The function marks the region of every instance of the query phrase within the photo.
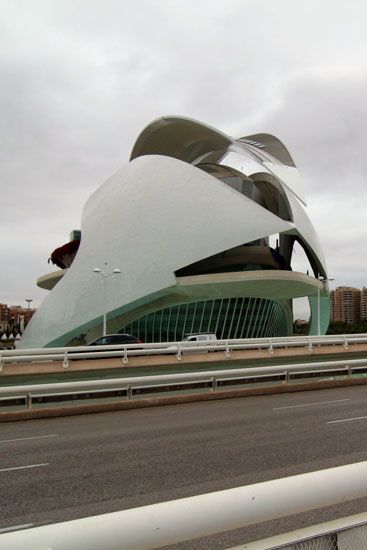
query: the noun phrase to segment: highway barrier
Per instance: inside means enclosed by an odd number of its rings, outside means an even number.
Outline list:
[[[227,550],[326,550],[361,550],[367,548],[367,512],[330,521],[300,529],[292,532],[280,534],[275,536],[232,548]]]
[[[62,362],[64,369],[68,368],[70,362],[85,359],[121,358],[122,364],[126,365],[131,357],[141,356],[168,355],[176,356],[177,362],[181,360],[183,354],[202,352],[222,352],[228,358],[233,350],[267,350],[270,355],[278,348],[296,348],[303,347],[310,351],[315,347],[330,346],[342,347],[347,349],[351,344],[367,344],[367,334],[348,334],[346,335],[311,336],[301,336],[270,338],[248,339],[214,340],[201,342],[161,342],[157,343],[98,346],[86,346],[30,349],[0,350],[0,373],[3,365],[11,363],[57,361]]]
[[[365,359],[348,359],[337,361],[329,361],[244,368],[236,369],[206,370],[176,374],[154,375],[104,379],[7,386],[0,386],[0,408],[19,406],[30,410],[34,403],[43,404],[72,400],[77,401],[96,399],[109,399],[114,398],[130,400],[153,395],[172,393],[193,393],[203,389],[210,392],[218,392],[243,385],[264,385],[274,383],[289,385],[294,384],[301,380],[312,382],[325,377],[332,378],[339,377],[348,378],[364,376],[367,372],[367,358]]]
[[[226,490],[141,507],[137,508],[17,531],[0,535],[0,550],[33,550],[37,548],[56,548],[60,550],[102,549],[109,550],[146,550],[158,548],[263,522],[349,501],[367,496],[367,461],[357,463]]]

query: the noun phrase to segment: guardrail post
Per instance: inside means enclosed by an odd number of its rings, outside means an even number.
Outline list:
[[[216,391],[217,387],[217,379],[214,377],[212,377],[212,386],[211,390],[214,391]]]
[[[310,338],[308,338],[308,348],[309,352],[313,352],[313,347],[312,342]]]
[[[69,364],[68,359],[68,352],[66,349],[64,353],[63,366],[65,368],[67,368]]]
[[[351,378],[352,376],[350,365],[346,365],[346,366],[348,370],[348,378]]]
[[[273,344],[270,338],[269,340],[269,354],[273,354],[274,352],[273,348]]]
[[[289,375],[289,371],[288,369],[285,373],[285,382],[287,386],[289,383],[290,376]]]
[[[344,348],[347,349],[348,349],[348,341],[346,337],[344,335]]]
[[[3,359],[2,353],[0,353],[0,373],[2,372],[4,364]]]
[[[230,357],[230,351],[229,347],[228,340],[226,340],[226,344],[225,355],[226,357]]]
[[[124,364],[128,363],[128,359],[127,350],[126,346],[124,346],[124,352],[122,361]]]
[[[132,387],[131,385],[127,385],[127,399],[130,400],[131,400],[132,396]]]
[[[181,347],[179,342],[178,344],[178,350],[176,356],[177,360],[181,360],[182,356]]]
[[[26,406],[27,410],[30,410],[32,407],[32,397],[31,393],[27,393],[26,398]]]

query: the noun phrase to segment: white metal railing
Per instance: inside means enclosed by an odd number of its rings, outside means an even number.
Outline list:
[[[310,353],[315,346],[341,346],[345,348],[352,344],[360,344],[367,343],[367,334],[347,334],[345,335],[313,336],[301,336],[270,338],[218,340],[204,342],[165,342],[141,344],[128,344],[122,345],[65,347],[32,349],[0,350],[0,371],[5,363],[52,361],[62,361],[64,368],[68,367],[70,361],[88,359],[121,357],[123,365],[128,363],[129,357],[149,355],[164,355],[168,354],[175,355],[179,361],[184,353],[205,352],[214,351],[218,352],[223,351],[228,358],[231,352],[237,350],[263,349],[272,354],[275,348],[282,348],[305,347]]]
[[[90,398],[103,397],[103,392],[115,391],[125,395],[127,399],[131,399],[134,393],[142,391],[153,393],[170,390],[176,392],[181,390],[188,393],[204,383],[209,390],[214,392],[231,385],[254,383],[265,383],[271,381],[279,381],[286,384],[293,382],[298,379],[311,380],[321,376],[333,377],[342,375],[349,378],[367,373],[367,356],[366,359],[347,359],[343,360],[255,367],[236,369],[227,369],[170,374],[77,381],[7,386],[0,386],[0,404],[11,399],[24,399],[28,409],[32,408],[32,400],[37,399],[46,400],[46,397],[67,396],[74,395],[76,400],[89,396]],[[186,387],[191,384],[191,388]]]
[[[359,463],[268,481],[243,487],[234,488],[112,513],[17,531],[0,535],[0,550],[33,550],[37,548],[56,548],[60,550],[81,550],[86,548],[112,550],[149,550],[204,536],[208,536],[287,516],[349,501],[367,496],[367,461]]]
[[[268,550],[361,550],[367,548],[367,511],[353,516],[345,517],[315,525],[299,529],[298,530],[247,543],[245,547],[241,545],[227,550],[235,550]]]

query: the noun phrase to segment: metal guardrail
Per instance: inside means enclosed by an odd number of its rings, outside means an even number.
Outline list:
[[[367,343],[367,334],[348,334],[346,335],[312,336],[301,336],[270,338],[246,339],[217,340],[197,343],[187,342],[161,342],[157,343],[96,346],[88,346],[45,348],[22,350],[0,350],[0,373],[4,364],[10,363],[27,362],[62,361],[64,368],[68,367],[70,361],[76,360],[121,357],[123,364],[128,364],[129,357],[149,355],[175,355],[178,361],[186,353],[221,351],[228,357],[232,351],[239,350],[262,349],[268,350],[271,355],[276,348],[306,347],[310,353],[315,346],[342,346],[347,349],[349,345]]]
[[[367,512],[299,529],[295,531],[274,536],[243,545],[233,547],[227,550],[326,550],[361,550],[367,548]]]
[[[367,496],[367,461],[265,482],[141,507],[117,512],[12,532],[0,535],[0,550],[33,550],[37,548],[56,548],[60,550],[83,550],[87,548],[102,548],[106,550],[148,550],[158,548],[196,538],[215,534],[316,509],[349,501]]]
[[[165,392],[184,392],[189,393],[198,389],[203,388],[213,392],[233,386],[252,384],[263,384],[271,382],[278,382],[289,384],[301,379],[310,380],[325,376],[329,377],[342,376],[346,377],[359,376],[367,373],[367,359],[360,359],[306,363],[268,366],[251,368],[214,370],[175,374],[141,376],[96,380],[75,381],[52,383],[9,386],[0,386],[0,406],[8,406],[22,402],[30,410],[34,401],[45,403],[59,401],[91,399],[106,397],[124,397],[129,400],[140,395],[155,394]]]

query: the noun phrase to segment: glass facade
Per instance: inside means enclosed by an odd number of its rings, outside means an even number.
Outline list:
[[[215,333],[218,339],[251,338],[263,337],[286,336],[288,332],[287,320],[283,305],[276,301],[259,298],[227,298],[194,302],[165,308],[139,318],[120,328],[119,332],[132,334],[146,342],[180,341],[190,333]]]

